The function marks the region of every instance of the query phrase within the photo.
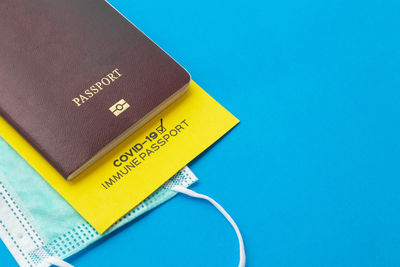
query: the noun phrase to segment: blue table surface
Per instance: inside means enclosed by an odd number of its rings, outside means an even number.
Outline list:
[[[192,188],[213,197],[225,207],[236,221],[244,236],[249,266],[400,266],[400,170],[399,166],[400,108],[400,1],[308,0],[296,1],[292,0],[274,1],[257,0],[147,1],[112,0],[113,5],[186,68],[196,82],[241,120],[240,124],[210,149],[189,165],[201,180]],[[207,203],[182,196],[177,197],[78,254],[69,258],[69,262],[77,266],[238,266],[238,244],[233,230],[221,215]],[[1,242],[0,247],[0,266],[15,266],[16,262]]]

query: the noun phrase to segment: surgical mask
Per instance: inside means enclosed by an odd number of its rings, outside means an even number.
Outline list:
[[[62,260],[80,251],[94,242],[161,204],[170,199],[179,192],[195,197],[206,199],[216,206],[232,224],[239,238],[241,257],[239,266],[244,266],[244,258],[245,260],[243,241],[238,228],[232,219],[218,203],[206,196],[198,194],[186,188],[198,180],[188,167],[184,168],[135,208],[114,224],[105,234],[101,235],[88,223],[26,162],[0,137],[0,237],[20,266],[45,267],[52,265],[61,266],[72,266]]]

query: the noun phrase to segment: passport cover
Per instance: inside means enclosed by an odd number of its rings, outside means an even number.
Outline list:
[[[184,69],[105,1],[93,0],[2,0],[0,12],[0,113],[66,180],[76,176],[123,140],[182,94],[190,83],[190,76]]]
[[[108,228],[152,193],[192,160],[215,142],[237,124],[239,120],[223,107],[196,84],[192,81],[187,92],[180,98],[137,131],[75,179],[71,181],[65,181],[43,157],[4,120],[0,116],[0,135],[84,218],[100,233],[104,233]]]

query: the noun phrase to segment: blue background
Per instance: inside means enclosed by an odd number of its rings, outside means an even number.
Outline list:
[[[200,179],[194,190],[213,196],[231,213],[244,235],[249,266],[400,266],[400,170],[399,165],[400,61],[400,5],[398,1],[294,0],[271,1],[259,0],[146,1],[112,0],[112,4],[185,67],[202,87],[241,120],[240,125],[189,165]],[[69,259],[75,266],[238,266],[238,244],[233,231],[220,214],[207,203],[182,196],[177,197],[119,231]],[[4,246],[0,244],[0,261],[3,265],[17,265]]]

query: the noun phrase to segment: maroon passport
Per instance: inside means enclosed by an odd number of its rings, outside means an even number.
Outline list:
[[[0,114],[68,180],[74,178],[185,92],[190,81],[190,76],[184,69],[105,1],[94,0],[2,0],[0,6]]]

